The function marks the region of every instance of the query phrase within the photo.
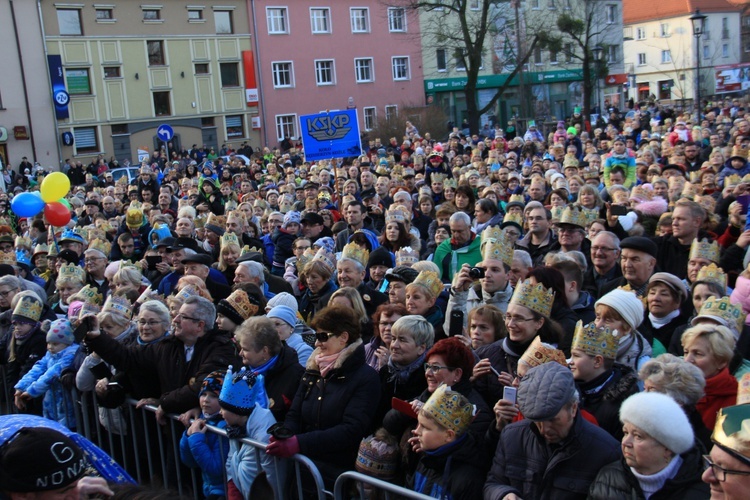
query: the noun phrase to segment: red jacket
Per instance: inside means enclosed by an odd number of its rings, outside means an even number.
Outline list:
[[[706,380],[705,393],[704,397],[697,402],[696,408],[701,415],[703,421],[707,429],[713,430],[714,428],[718,411],[723,408],[735,405],[736,403],[738,388],[738,383],[735,377],[729,371],[726,367],[716,375]]]

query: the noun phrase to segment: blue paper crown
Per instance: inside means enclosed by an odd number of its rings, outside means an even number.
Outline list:
[[[22,265],[24,265],[30,269],[32,266],[29,258],[27,254],[21,249],[16,249],[16,252],[15,250],[17,264]]]
[[[261,375],[255,375],[249,371],[244,367],[237,373],[233,373],[233,368],[230,364],[228,368],[219,397],[219,402],[221,407],[239,415],[250,415],[256,404],[267,409],[269,408],[269,399],[264,386],[264,377]]]
[[[85,244],[85,240],[81,234],[74,230],[70,229],[65,229],[62,233],[61,237],[59,241],[61,242],[66,240],[79,242]]]

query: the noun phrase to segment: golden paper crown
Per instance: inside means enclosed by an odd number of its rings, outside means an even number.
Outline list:
[[[428,290],[429,294],[433,297],[438,297],[441,292],[444,288],[439,276],[435,271],[421,271],[412,284],[421,285]]]
[[[196,229],[200,229],[204,228],[208,218],[202,215],[194,218],[193,222]]]
[[[447,385],[441,384],[433,393],[424,405],[421,411],[433,419],[444,428],[452,430],[459,436],[464,434],[473,420],[474,416],[474,408],[467,398],[458,392],[451,391]]]
[[[695,197],[697,193],[696,189],[694,185],[688,182],[684,186],[682,190],[681,195],[686,198],[693,200]]]
[[[396,266],[405,266],[410,267],[415,263],[419,262],[419,252],[413,249],[409,246],[405,246],[396,251],[395,255],[396,261]]]
[[[33,255],[33,256],[44,253],[44,254],[48,254],[49,252],[49,248],[47,244],[39,244],[34,248]]]
[[[703,208],[709,213],[714,212],[716,205],[716,200],[708,194],[703,196],[696,196],[694,201],[695,201]]]
[[[593,168],[586,168],[583,173],[583,177],[585,180],[592,179],[598,179],[600,175],[599,171],[597,169]]]
[[[503,219],[503,223],[516,223],[521,229],[523,226],[523,218],[521,214],[517,213],[506,213]]]
[[[101,306],[103,301],[103,295],[99,293],[98,289],[87,284],[80,291],[75,294],[76,299],[86,303]]]
[[[226,217],[224,216],[217,215],[213,213],[209,213],[208,218],[206,222],[207,226],[209,224],[214,225],[223,229],[226,225]]]
[[[543,343],[537,335],[519,360],[524,363],[530,368],[531,368],[550,362],[556,362],[566,367],[568,367],[567,361],[563,352],[548,344]]]
[[[316,260],[320,261],[333,272],[336,268],[336,259],[334,254],[326,250],[326,248],[320,247],[311,260]]]
[[[263,254],[262,250],[259,249],[255,247],[250,247],[249,245],[245,245],[241,250],[241,256],[254,252]]]
[[[97,239],[100,239],[108,242],[105,231],[101,229],[96,227],[90,226],[88,230],[85,238],[89,241]]]
[[[690,183],[700,183],[700,176],[701,172],[699,171],[691,171],[693,172],[689,172],[689,179]]]
[[[232,210],[234,211],[229,211],[227,214],[227,222],[233,219],[238,219],[244,226],[246,223],[246,218],[244,213],[240,210]]]
[[[430,175],[430,179],[431,183],[438,183],[443,184],[446,178],[447,178],[447,174],[435,172],[434,172]]]
[[[554,206],[550,208],[551,220],[552,220],[559,223],[563,213],[564,209],[564,207],[558,206]]]
[[[222,236],[220,242],[220,248],[224,248],[226,245],[233,244],[240,246],[239,239],[235,233],[229,232],[225,232]]]
[[[58,245],[55,243],[51,245],[50,244],[48,251],[48,257],[57,257],[59,253]]]
[[[697,237],[691,244],[689,259],[700,258],[708,260],[715,263],[718,263],[720,259],[720,249],[717,241],[709,242],[708,239],[699,240]]]
[[[448,188],[457,189],[457,181],[453,178],[448,178],[443,180],[443,189]]]
[[[632,188],[630,196],[630,199],[639,199],[644,201],[648,201],[652,199],[652,192],[646,189],[642,186],[639,185]]]
[[[590,323],[584,327],[580,319],[576,325],[571,349],[578,349],[591,356],[601,355],[604,359],[615,359],[617,354],[617,350],[620,340],[620,336],[616,330],[612,330],[606,327],[598,328],[594,323]]]
[[[590,209],[584,208],[586,207],[581,207],[581,210],[586,218],[587,225],[591,223],[595,220],[599,218],[599,209],[595,207]]]
[[[719,318],[724,321],[736,332],[742,332],[746,316],[743,311],[741,305],[731,303],[729,295],[721,298],[712,297],[706,300],[701,307],[698,316],[711,316]]]
[[[20,236],[17,236],[15,240],[15,248],[23,247],[28,249],[30,250],[33,246],[33,244],[31,238],[24,237]]]
[[[17,260],[15,252],[11,251],[12,252],[0,252],[0,264],[4,264],[14,266],[17,264]]]
[[[346,169],[347,168],[335,168],[335,174],[336,178],[348,178],[348,173]]]
[[[529,279],[517,284],[517,286],[509,303],[525,307],[549,319],[555,294],[552,288],[548,289],[542,284],[533,285]]]
[[[725,187],[734,186],[738,185],[742,182],[742,178],[737,174],[731,174],[733,175],[729,175],[724,178],[724,183]]]
[[[525,205],[525,200],[523,195],[519,194],[513,194],[515,195],[511,195],[508,201],[508,203],[519,203],[523,205]]]
[[[175,298],[180,301],[185,302],[188,298],[196,296],[201,296],[201,294],[197,287],[191,284],[189,284],[182,287],[179,292],[175,293]]]
[[[575,156],[576,155],[570,154],[566,154],[564,158],[563,164],[563,168],[572,167],[578,168],[579,166],[579,162]]]
[[[132,317],[132,312],[133,306],[127,298],[123,296],[118,296],[110,295],[105,302],[101,312],[109,312],[117,314],[129,319]]]
[[[391,222],[395,222],[404,224],[406,219],[404,214],[401,210],[397,210],[393,209],[395,210],[390,210],[386,211],[385,222],[387,224]]]
[[[106,259],[109,257],[111,249],[111,245],[108,241],[101,239],[93,239],[89,244],[87,250],[96,250],[102,253]]]
[[[311,248],[307,248],[299,258],[298,256],[295,265],[297,270],[298,276],[302,272],[307,264],[313,259],[315,255],[315,251]]]
[[[78,281],[83,284],[85,281],[85,273],[84,269],[79,266],[66,264],[62,266],[59,271],[58,279],[62,281],[69,280],[74,281]]]
[[[731,157],[736,157],[734,156],[741,157],[747,159],[748,157],[748,153],[750,150],[747,148],[741,147],[743,146],[739,144],[735,144],[732,149]]]
[[[238,289],[233,292],[225,299],[230,305],[243,319],[247,319],[253,316],[258,312],[259,308],[256,304],[251,303],[246,292]]]
[[[745,462],[750,461],[750,405],[746,404],[737,404],[739,405],[724,408],[719,411],[714,429],[712,435],[712,440],[726,450],[728,449],[731,453],[744,457]]]
[[[19,316],[37,322],[40,320],[43,308],[42,302],[38,298],[31,296],[23,296],[18,302],[12,314],[12,317]]]
[[[720,267],[716,266],[714,262],[700,269],[697,275],[696,283],[700,282],[713,283],[719,285],[722,290],[726,291],[727,285],[727,276]]]
[[[509,267],[512,266],[514,251],[513,245],[508,241],[504,232],[497,226],[484,229],[481,235],[481,242],[480,246],[483,262],[490,259],[499,260]]]
[[[355,243],[349,243],[344,246],[342,253],[342,259],[351,259],[360,263],[363,267],[367,267],[369,256],[369,251]]]
[[[747,174],[742,177],[742,183],[750,183],[750,174]]]

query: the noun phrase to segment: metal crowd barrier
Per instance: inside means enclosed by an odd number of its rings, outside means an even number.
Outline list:
[[[382,491],[384,495],[379,497],[388,500],[394,498],[399,499],[404,498],[418,500],[425,500],[432,499],[432,497],[419,493],[410,490],[376,478],[371,477],[361,473],[351,471],[341,474],[337,479],[334,488],[334,500],[345,500],[349,498],[348,492],[347,483],[355,480],[360,499],[365,499],[373,496],[366,491],[365,486]]]

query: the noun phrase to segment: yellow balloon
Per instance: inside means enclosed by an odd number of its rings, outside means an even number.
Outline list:
[[[43,200],[47,203],[57,201],[66,196],[70,189],[70,181],[67,175],[61,172],[55,172],[46,176],[42,182],[41,187],[41,195]]]

